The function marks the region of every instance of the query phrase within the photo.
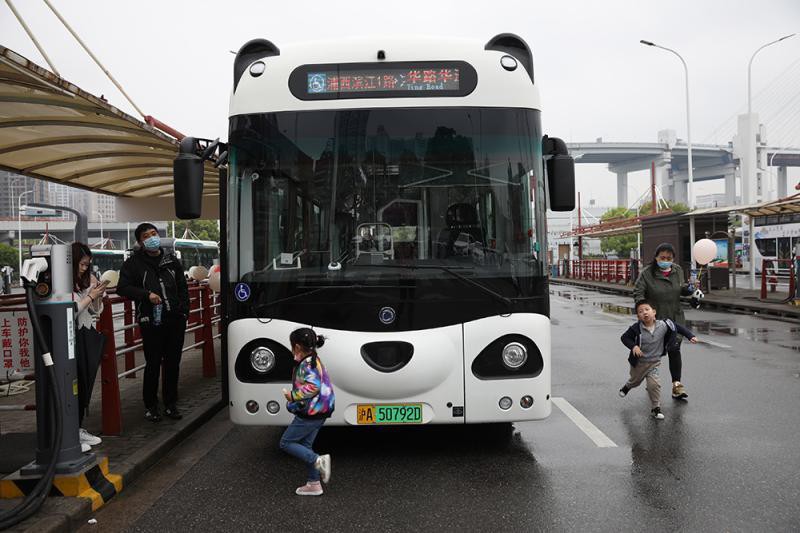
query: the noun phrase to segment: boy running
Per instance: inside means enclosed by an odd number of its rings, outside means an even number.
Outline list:
[[[619,391],[620,397],[625,397],[631,388],[637,387],[646,378],[646,387],[651,403],[651,417],[660,420],[664,419],[660,406],[660,395],[661,389],[658,377],[660,362],[660,358],[667,354],[668,349],[677,341],[677,334],[682,335],[690,340],[693,344],[697,343],[697,338],[691,331],[669,319],[663,320],[656,320],[656,311],[652,304],[645,300],[636,303],[636,312],[638,319],[621,337],[622,343],[630,349],[628,360],[630,364],[630,378]]]

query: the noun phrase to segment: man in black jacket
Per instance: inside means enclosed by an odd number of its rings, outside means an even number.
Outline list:
[[[136,317],[140,327],[146,363],[143,384],[143,395],[146,419],[155,422],[161,419],[158,407],[157,391],[162,357],[164,364],[164,376],[162,390],[166,416],[175,419],[183,418],[176,407],[179,369],[189,308],[188,287],[180,259],[160,248],[160,237],[155,226],[149,223],[142,223],[135,229],[135,236],[140,248],[125,261],[120,272],[117,293],[136,301]]]

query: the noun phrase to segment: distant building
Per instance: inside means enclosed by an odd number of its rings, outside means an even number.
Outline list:
[[[50,198],[48,183],[43,181],[0,170],[0,219],[17,219],[18,203],[21,195],[27,191],[32,191],[32,193],[22,195],[22,204],[29,202],[37,202],[48,203]]]
[[[695,208],[700,209],[704,208],[723,207],[727,206],[726,195],[723,193],[716,193],[712,194],[698,195],[695,201]]]
[[[0,219],[16,219],[18,215],[18,205],[20,201],[20,196],[27,191],[34,191],[22,196],[21,206],[33,202],[73,208],[87,214],[88,222],[109,222],[115,220],[115,197],[102,195],[64,185],[28,177],[5,171],[0,171]],[[72,220],[72,215],[66,215],[64,219]]]
[[[570,240],[577,243],[577,237],[568,238],[561,236],[578,226],[577,208],[571,212],[558,212],[548,211],[547,218],[548,243],[552,253],[562,259],[564,246],[568,248]],[[603,214],[613,207],[585,207],[581,208],[583,226],[596,224]],[[601,255],[600,238],[583,238],[583,254],[595,256]],[[573,259],[577,259],[578,249],[573,247]],[[561,245],[562,253],[558,253],[559,245]]]

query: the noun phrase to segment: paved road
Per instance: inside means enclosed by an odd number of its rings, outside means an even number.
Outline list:
[[[292,491],[304,478],[301,468],[277,450],[280,428],[236,428],[220,415],[97,515],[98,525],[84,528],[88,531],[302,531],[528,531],[622,530],[797,531],[800,527],[800,334],[799,324],[751,316],[691,310],[686,317],[705,343],[685,348],[684,379],[691,397],[687,403],[675,403],[664,393],[665,421],[650,420],[647,396],[642,387],[621,400],[616,393],[626,376],[627,366],[619,335],[631,321],[628,299],[564,287],[555,287],[552,302],[554,345],[553,396],[563,398],[616,446],[600,447],[558,407],[547,421],[485,427],[451,428],[436,427],[371,430],[360,428],[329,428],[322,431],[317,446],[334,457],[334,476],[324,497],[300,500]],[[664,367],[661,382],[669,378]]]

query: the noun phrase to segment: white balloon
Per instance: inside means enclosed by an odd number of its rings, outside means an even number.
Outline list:
[[[201,266],[194,266],[189,269],[189,277],[197,281],[201,281],[208,278],[208,271],[205,267]]]
[[[112,288],[117,286],[119,279],[119,272],[112,270],[108,270],[101,275],[100,281],[108,281],[107,288]]]
[[[208,283],[211,290],[217,293],[220,292],[221,283],[221,279],[219,269],[211,272],[208,279]]]
[[[699,240],[694,244],[693,251],[695,261],[701,265],[706,265],[717,257],[717,247],[715,241],[705,238],[700,240]]]

